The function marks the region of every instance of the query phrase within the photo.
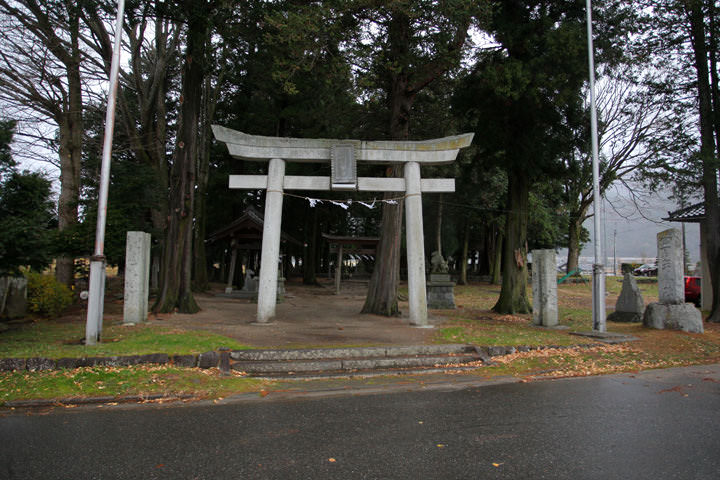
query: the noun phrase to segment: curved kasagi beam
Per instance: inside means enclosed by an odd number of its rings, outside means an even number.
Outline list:
[[[330,139],[307,139],[250,135],[213,124],[212,129],[216,139],[227,144],[230,153],[233,157],[245,160],[266,161],[275,158],[296,162],[330,162],[332,147],[338,145],[352,145],[355,149],[357,161],[384,164],[415,162],[428,165],[451,163],[455,160],[460,149],[470,145],[474,134],[470,133],[436,139],[420,141],[370,141]]]

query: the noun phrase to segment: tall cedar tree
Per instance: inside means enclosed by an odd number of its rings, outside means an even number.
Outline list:
[[[192,294],[193,230],[196,179],[199,145],[199,128],[202,105],[203,83],[205,72],[206,50],[209,46],[209,41],[213,2],[185,0],[176,5],[186,22],[186,44],[182,72],[179,125],[169,182],[169,201],[168,218],[160,276],[160,293],[152,311],[169,312],[176,310],[185,313],[196,313],[199,309]]]
[[[560,155],[570,149],[572,133],[566,118],[579,118],[582,105],[579,93],[587,76],[587,61],[585,43],[584,3],[572,0],[555,2],[513,0],[495,3],[489,32],[498,43],[498,47],[483,54],[474,70],[456,96],[456,105],[466,112],[467,120],[475,125],[477,143],[481,154],[506,170],[508,183],[507,209],[502,262],[502,289],[494,310],[501,313],[526,313],[530,311],[527,293],[528,216],[530,208],[530,192],[535,181],[561,173]]]
[[[381,49],[374,65],[383,89],[389,113],[389,137],[394,140],[409,139],[410,120],[414,102],[419,92],[459,63],[468,35],[469,28],[482,11],[477,2],[462,1],[449,4],[433,4],[434,8],[430,9],[421,2],[407,0],[394,2],[371,12],[384,36],[381,40]],[[399,276],[402,216],[403,205],[385,203],[383,207],[381,231],[376,257],[376,263],[370,280],[367,297],[362,312],[390,316],[398,314],[397,292]],[[389,173],[393,176],[402,176],[402,167],[394,166]]]

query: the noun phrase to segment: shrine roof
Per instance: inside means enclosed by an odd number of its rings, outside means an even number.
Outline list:
[[[668,213],[668,217],[662,219],[668,221],[694,223],[699,223],[705,219],[705,209],[704,202],[700,202]]]
[[[241,232],[245,231],[242,236],[244,240],[255,239],[262,239],[264,222],[263,217],[254,207],[249,207],[244,210],[242,215],[226,226],[217,230],[208,236],[207,242],[211,243],[222,239],[234,237]],[[302,245],[301,242],[284,232],[281,232],[281,240],[289,242],[296,245]]]

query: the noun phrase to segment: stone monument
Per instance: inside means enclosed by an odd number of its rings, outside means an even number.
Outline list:
[[[681,232],[677,229],[670,229],[657,234],[658,256],[658,282],[659,302],[649,304],[646,309],[643,318],[644,325],[649,328],[682,330],[687,332],[700,333],[704,332],[701,313],[693,304],[684,302],[684,278]]]
[[[149,233],[133,231],[128,231],[126,238],[126,258],[124,278],[124,305],[123,324],[137,324],[147,320],[149,291],[151,237]]]
[[[24,277],[15,277],[5,276],[0,278],[0,318],[7,318],[11,319],[24,317],[27,312],[27,279]]]
[[[454,300],[454,290],[455,282],[451,281],[448,264],[438,251],[434,251],[431,256],[431,270],[427,287],[427,304],[428,308],[439,309],[452,309],[456,308]]]
[[[540,249],[532,251],[532,283],[533,305],[533,324],[538,326],[551,327],[556,327],[558,323],[557,273],[556,253],[554,249]]]
[[[624,274],[623,283],[620,295],[616,303],[615,311],[606,317],[608,321],[621,322],[641,322],[643,319],[643,313],[645,309],[644,301],[642,295],[633,275],[628,270]]]

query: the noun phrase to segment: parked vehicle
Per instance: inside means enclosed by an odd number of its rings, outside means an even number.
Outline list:
[[[657,276],[658,269],[657,265],[651,264],[644,264],[639,267],[633,270],[633,275],[638,276]]]
[[[699,308],[701,301],[701,277],[689,276],[684,277],[685,283],[685,301],[693,303]]]

